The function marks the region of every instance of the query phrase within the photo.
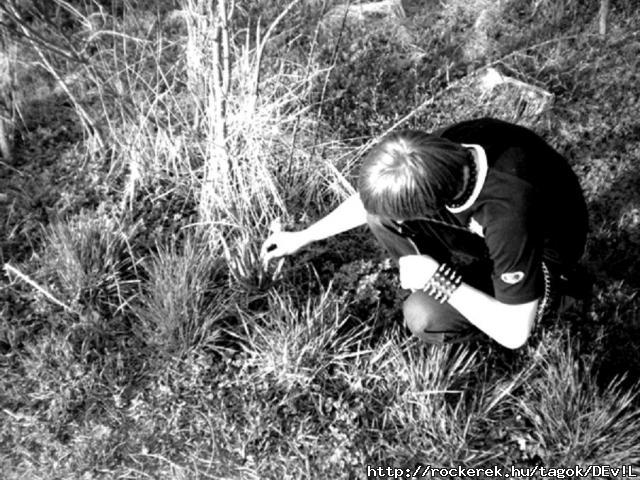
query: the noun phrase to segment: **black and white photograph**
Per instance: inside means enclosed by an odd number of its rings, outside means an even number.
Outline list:
[[[280,480],[640,478],[640,3],[630,0],[0,0],[0,478],[8,480]]]

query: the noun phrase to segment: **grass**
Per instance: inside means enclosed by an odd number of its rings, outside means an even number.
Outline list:
[[[592,458],[612,465],[625,464],[636,465],[638,461],[638,452],[632,432],[638,425],[638,411],[632,408],[638,393],[637,387],[625,389],[621,378],[612,380],[602,388],[597,384],[597,377],[594,366],[595,357],[576,358],[575,345],[569,342],[548,339],[540,364],[544,377],[533,379],[524,386],[522,397],[516,400],[522,416],[534,429],[533,439],[540,452],[540,459],[546,465],[585,465]]]
[[[200,345],[204,346],[215,343],[221,334],[222,320],[232,307],[227,304],[229,295],[224,288],[225,284],[222,280],[224,263],[222,258],[216,258],[203,240],[198,241],[188,236],[180,247],[172,243],[167,247],[160,247],[156,255],[145,268],[148,278],[145,285],[145,290],[136,303],[136,316],[140,319],[141,334],[153,343],[160,345],[162,349],[177,355],[183,354]]]
[[[597,7],[572,0],[541,1],[406,3],[407,16],[400,24],[378,15],[365,24],[335,16],[337,2],[239,2],[228,13],[230,67],[225,69],[223,36],[216,37],[215,13],[207,2],[188,0],[159,6],[140,1],[56,3],[40,18],[30,3],[7,3],[3,35],[13,43],[13,107],[18,114],[12,164],[1,162],[0,259],[6,264],[0,289],[0,467],[6,478],[142,479],[367,478],[367,466],[510,466],[638,465],[638,303],[637,192],[638,16],[630,1],[614,4],[607,38],[597,36]],[[571,160],[588,198],[592,227],[585,262],[597,276],[593,307],[585,316],[576,308],[542,325],[524,348],[513,353],[488,342],[459,346],[426,346],[409,337],[398,313],[402,300],[395,269],[364,230],[322,242],[264,272],[257,253],[272,224],[301,229],[350,195],[359,156],[373,138],[397,124],[429,130],[453,121],[489,114],[528,125],[540,132]],[[477,90],[475,73],[488,66],[554,94],[554,107],[540,114],[509,88],[487,95]]]

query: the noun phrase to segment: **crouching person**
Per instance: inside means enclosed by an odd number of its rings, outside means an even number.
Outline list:
[[[578,261],[583,253],[587,231],[587,209],[578,180],[565,159],[536,134],[525,128],[498,120],[485,118],[456,124],[431,134],[418,131],[403,131],[387,136],[367,154],[361,167],[357,193],[316,223],[299,232],[276,232],[265,241],[262,252],[265,261],[294,253],[307,244],[367,224],[373,234],[398,263],[401,287],[413,291],[403,305],[404,319],[410,330],[425,342],[440,343],[461,341],[483,333],[510,349],[524,345],[538,318],[556,309],[562,296],[580,297],[587,293],[588,286],[579,272]]]

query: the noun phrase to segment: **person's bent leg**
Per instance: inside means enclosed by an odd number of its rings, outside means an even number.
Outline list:
[[[442,304],[426,293],[421,291],[416,291],[407,298],[403,305],[404,320],[407,326],[415,336],[428,343],[437,343],[435,344],[462,342],[478,336],[482,333],[453,307],[447,303]]]
[[[423,341],[431,343],[450,343],[464,341],[482,334],[482,333],[455,309],[447,303],[441,304],[424,292],[415,292],[406,299],[403,306],[405,322],[409,329]],[[405,236],[392,224],[385,222],[377,216],[368,214],[367,221],[370,229],[380,244],[385,247],[395,261],[405,255],[420,254],[414,242]],[[464,281],[468,281],[467,277],[472,280],[473,285],[491,295],[492,291],[490,272],[483,264],[466,266],[462,271]],[[443,261],[444,254],[437,250],[428,253],[438,261]],[[473,281],[480,278],[483,282]]]

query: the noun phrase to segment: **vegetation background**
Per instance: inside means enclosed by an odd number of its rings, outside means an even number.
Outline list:
[[[367,466],[509,466],[640,465],[639,343],[640,219],[640,30],[635,0],[611,0],[606,34],[599,33],[600,2],[572,0],[470,0],[359,2],[324,0],[271,1],[9,0],[0,5],[3,50],[0,65],[2,160],[0,164],[0,417],[0,470],[6,479],[142,479],[367,478]],[[525,348],[509,352],[490,342],[454,347],[426,346],[410,338],[398,313],[402,301],[395,270],[364,229],[323,242],[263,272],[257,252],[272,227],[302,228],[350,195],[360,156],[384,131],[401,126],[430,130],[450,122],[486,114],[531,126],[570,159],[588,198],[592,226],[585,261],[596,278],[592,306],[572,309],[540,326]]]

